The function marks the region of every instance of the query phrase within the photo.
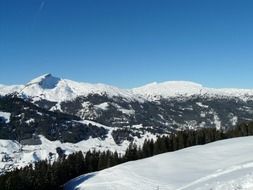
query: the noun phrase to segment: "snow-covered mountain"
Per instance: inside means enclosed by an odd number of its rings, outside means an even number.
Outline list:
[[[165,98],[169,98],[181,96],[187,97],[199,95],[204,96],[226,96],[235,97],[243,99],[252,98],[253,96],[253,89],[217,89],[204,87],[200,84],[192,82],[184,81],[169,81],[160,83],[154,82],[141,87],[130,89],[122,89],[112,86],[104,84],[93,84],[89,83],[77,82],[71,80],[58,78],[50,74],[46,74],[32,80],[24,85],[14,85],[12,86],[0,85],[1,95],[3,95],[16,92],[20,95],[36,99],[43,99],[54,102],[60,102],[74,99],[80,96],[87,96],[91,94],[106,95],[109,97],[121,97],[126,100],[130,100],[134,101],[137,100],[142,101],[147,99],[151,100]]]
[[[123,89],[103,84],[97,84],[81,83],[52,76],[51,74],[46,74],[31,81],[24,85],[8,86],[0,85],[0,139],[13,143],[14,150],[0,152],[0,172],[34,162],[38,159],[50,159],[57,158],[58,154],[55,148],[61,148],[65,153],[82,149],[85,151],[89,149],[106,149],[124,151],[130,142],[142,143],[145,138],[154,138],[158,135],[167,135],[178,130],[211,127],[227,129],[243,122],[253,120],[253,90],[229,89],[216,89],[206,88],[201,85],[190,82],[176,82],[154,83],[136,89]],[[45,148],[48,143],[52,144],[53,150]]]
[[[238,138],[220,141],[201,146],[192,147],[175,152],[167,153],[146,159],[130,162],[98,172],[88,174],[75,178],[65,185],[65,190],[150,190],[212,190],[249,190],[253,189],[253,154],[252,149],[253,137],[244,137],[242,138]]]
[[[65,79],[61,79],[57,77],[55,77],[50,74],[46,74],[32,80],[25,85],[14,86],[8,87],[4,86],[0,86],[1,91],[6,94],[12,92],[17,92],[18,95],[29,98],[32,98],[34,101],[43,99],[54,102],[60,102],[74,99],[80,96],[87,96],[90,94],[107,95],[108,97],[112,97],[116,96],[124,98],[126,100],[134,100],[138,99],[130,91],[117,88],[109,85],[103,84],[99,84],[81,83]]]
[[[221,89],[209,88],[205,87],[200,84],[192,82],[184,81],[167,81],[169,82],[165,82],[159,83],[155,82],[141,87],[132,89],[133,93],[141,95],[149,99],[154,100],[162,98],[167,98],[183,96],[184,97],[197,96],[219,97],[217,96],[233,97],[237,97],[241,99],[245,99],[246,100],[253,97],[253,90],[249,89],[237,89],[231,88]]]
[[[253,90],[248,89],[219,89],[207,88],[197,83],[181,81],[174,81],[159,83],[152,83],[139,88],[129,89],[122,89],[108,85],[102,84],[96,84],[82,83],[56,77],[50,74],[46,74],[32,80],[25,85],[9,86],[0,86],[0,91],[2,96],[11,93],[17,97],[23,98],[25,101],[30,102],[41,108],[49,111],[71,115],[75,116],[82,120],[89,120],[115,129],[113,133],[115,141],[119,144],[126,140],[131,141],[135,136],[139,137],[147,132],[154,134],[166,134],[179,129],[205,127],[228,128],[242,122],[252,120],[253,108]]]
[[[207,88],[197,83],[181,81],[172,81],[160,83],[152,83],[139,88],[129,89],[122,89],[108,85],[102,84],[97,84],[81,83],[65,79],[61,79],[50,74],[46,74],[32,80],[25,85],[15,86],[0,86],[0,91],[2,95],[11,93],[30,101],[43,108],[53,111],[58,111],[77,116],[83,119],[95,121],[108,126],[118,127],[136,125],[150,126],[170,129],[202,126],[215,127],[219,128],[221,125],[228,127],[235,124],[239,121],[251,120],[253,111],[253,89],[219,89]],[[183,122],[181,118],[185,118]]]

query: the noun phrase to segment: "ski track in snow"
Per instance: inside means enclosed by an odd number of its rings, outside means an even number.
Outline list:
[[[186,185],[175,190],[184,190],[189,188],[197,184],[201,183],[206,182],[211,179],[217,178],[218,177],[222,177],[220,176],[228,174],[244,169],[253,168],[253,162],[249,162],[249,163],[242,164],[230,167],[226,169],[220,169],[221,171],[218,170],[218,171],[214,173],[201,178]]]

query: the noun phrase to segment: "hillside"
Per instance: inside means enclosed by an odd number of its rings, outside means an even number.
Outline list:
[[[205,145],[192,147],[177,151],[156,156],[146,159],[130,162],[111,168],[102,171],[81,176],[72,180],[65,185],[65,190],[103,190],[158,190],[211,190],[249,190],[253,188],[253,176],[252,172],[253,166],[253,154],[252,149],[253,137],[242,137],[227,140],[219,141]]]

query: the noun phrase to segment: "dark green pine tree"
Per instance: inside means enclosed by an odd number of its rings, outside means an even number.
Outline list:
[[[107,168],[107,164],[108,160],[107,156],[105,152],[102,152],[99,156],[98,166],[98,170],[102,170],[106,168]]]
[[[125,159],[128,161],[133,161],[138,159],[138,149],[136,144],[131,142],[129,146],[126,151],[125,155]]]

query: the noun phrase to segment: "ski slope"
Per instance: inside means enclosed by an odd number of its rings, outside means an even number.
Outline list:
[[[127,163],[111,168],[102,171],[81,176],[71,181],[65,185],[65,190],[140,190],[222,190],[249,190],[253,189],[253,137],[243,137],[226,140],[216,142],[201,146],[197,146],[170,153],[167,153],[150,158]]]

